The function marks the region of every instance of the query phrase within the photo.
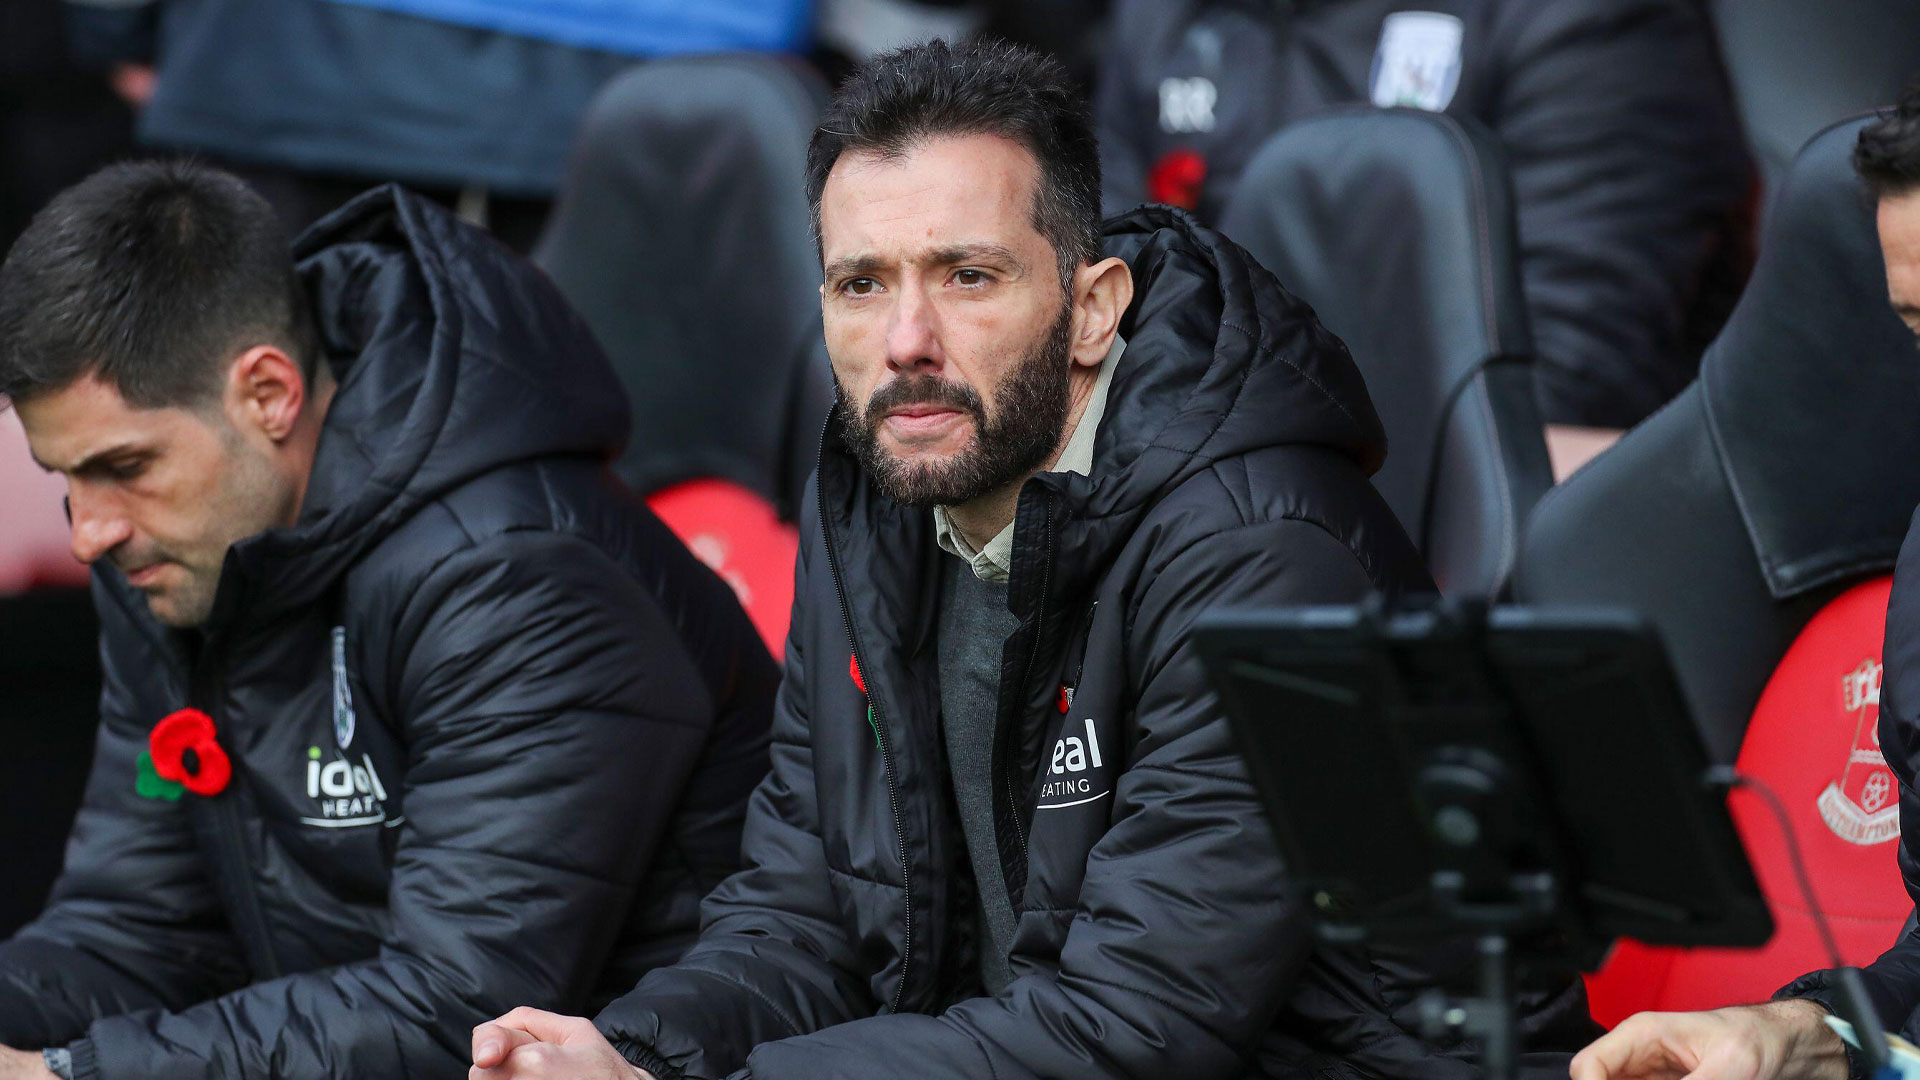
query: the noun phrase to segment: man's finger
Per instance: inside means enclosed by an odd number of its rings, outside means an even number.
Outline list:
[[[563,1015],[523,1006],[511,1011],[494,1022],[506,1028],[526,1033],[539,1042],[564,1043],[597,1033],[590,1020],[582,1017]]]
[[[522,1029],[509,1026],[502,1019],[476,1026],[473,1032],[471,1052],[474,1066],[483,1070],[498,1067],[516,1047],[536,1040],[535,1036]]]
[[[1668,1026],[1659,1014],[1642,1013],[1630,1018],[1580,1052],[1575,1058],[1571,1072],[1572,1080],[1626,1080],[1640,1077],[1677,1076],[1684,1072],[1667,1052]]]

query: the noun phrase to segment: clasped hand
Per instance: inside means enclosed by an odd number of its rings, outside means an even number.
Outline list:
[[[521,1007],[473,1029],[471,1080],[655,1080],[650,1074],[628,1063],[589,1020]],[[0,1080],[11,1080],[1,1071]]]

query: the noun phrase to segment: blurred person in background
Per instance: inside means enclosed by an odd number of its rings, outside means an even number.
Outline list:
[[[475,1080],[983,1078],[1473,1077],[1473,1044],[1420,1036],[1418,993],[1468,960],[1445,950],[1320,949],[1289,891],[1271,831],[1188,636],[1196,617],[1223,606],[1340,603],[1432,589],[1412,546],[1367,478],[1385,456],[1384,434],[1348,353],[1238,247],[1179,213],[1147,207],[1101,226],[1098,154],[1084,100],[1058,64],[1011,45],[934,43],[876,57],[839,90],[808,150],[807,188],[819,231],[824,334],[840,395],[802,521],[794,616],[774,732],[774,771],[753,797],[741,871],[707,898],[700,942],[591,1021],[524,1007],[474,1032]],[[1577,980],[1530,975],[1518,995],[1528,1076],[1559,1076],[1592,1029]]]
[[[1825,1022],[1837,991],[1830,971],[1816,971],[1792,982],[1769,1003],[1690,1013],[1643,1013],[1628,1019],[1574,1059],[1573,1080],[1835,1080],[1864,1076],[1864,1059],[1850,1050]],[[1920,665],[1920,517],[1899,555],[1887,616],[1878,744],[1898,781],[1900,828],[1899,860],[1886,866],[1887,874],[1903,873],[1908,892],[1920,903]],[[1877,227],[1886,268],[1889,299],[1896,312],[1920,339],[1920,89],[1918,85],[1881,121],[1862,130],[1854,157],[1855,168],[1877,199]],[[1861,972],[1871,1005],[1889,1033],[1920,1041],[1920,932],[1911,921],[1898,942]]]
[[[58,192],[132,149],[132,112],[101,73],[86,70],[77,63],[66,41],[63,0],[7,0],[0,4],[0,251],[4,251],[38,208]]]
[[[49,203],[0,265],[0,381],[39,464],[67,480],[74,554],[92,566],[104,678],[93,772],[46,910],[0,946],[0,1078],[333,1080],[458,1074],[473,1025],[530,996],[558,1008],[596,1008],[692,942],[700,898],[737,867],[746,797],[767,770],[767,730],[778,670],[731,593],[606,468],[629,429],[618,383],[590,336],[543,275],[471,226],[392,185],[366,194],[301,241],[297,269],[272,208],[233,176],[203,166],[161,161],[109,167]]]
[[[1481,122],[1505,149],[1516,197],[1522,274],[1537,348],[1536,385],[1559,472],[1658,408],[1694,378],[1700,354],[1730,311],[1748,269],[1755,179],[1701,0],[1309,0],[1250,3],[1243,0],[1118,0],[1096,108],[1106,172],[1105,209],[1114,214],[1144,200],[1176,203],[1215,219],[1265,139],[1296,119],[1336,106],[1361,103],[1437,111]]]
[[[645,56],[694,51],[801,49],[807,44],[813,0],[651,0],[585,5],[526,0],[68,0],[75,47],[91,64],[112,70],[122,92],[141,106],[139,140],[153,150],[186,151],[222,163],[264,193],[282,216],[290,235],[374,183],[397,180],[451,206],[524,252],[534,244],[560,179],[574,134],[592,96],[611,76]]]

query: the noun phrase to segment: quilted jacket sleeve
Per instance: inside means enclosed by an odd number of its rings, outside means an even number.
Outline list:
[[[157,797],[157,788],[136,789],[153,717],[141,715],[130,690],[131,674],[158,661],[121,606],[126,600],[96,581],[95,598],[102,625],[103,684],[100,725],[88,785],[67,848],[64,867],[45,912],[0,947],[0,1043],[20,1049],[62,1045],[80,1035],[100,1016],[150,1009],[182,1008],[241,984],[246,973],[194,841],[185,801]]]
[[[1550,422],[1625,428],[1645,417],[1692,379],[1703,340],[1690,340],[1713,302],[1710,268],[1728,258],[1735,217],[1755,181],[1701,5],[1683,0],[1582,0],[1574,3],[1506,5],[1516,15],[1499,23],[1496,51],[1509,57],[1488,119],[1508,157],[1516,200],[1523,281],[1540,363],[1535,365],[1545,418]],[[1724,317],[1739,281],[1718,284],[1725,293]]]
[[[676,966],[648,973],[630,995],[613,1003],[595,1019],[598,1026],[628,1059],[663,1078],[719,1078],[738,1070],[754,1046],[842,1023],[877,1011],[836,911],[818,824],[807,709],[807,663],[800,637],[809,623],[804,609],[816,593],[807,585],[819,534],[810,509],[802,521],[803,548],[796,570],[796,606],[773,728],[772,771],[751,797],[743,841],[744,869],[720,885],[704,904],[701,939]],[[800,505],[811,508],[816,502],[810,491]]]

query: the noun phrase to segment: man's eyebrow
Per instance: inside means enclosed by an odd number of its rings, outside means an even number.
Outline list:
[[[930,265],[943,266],[969,262],[998,262],[1024,270],[1026,264],[1013,249],[1004,245],[990,242],[947,245],[927,251],[913,261]],[[888,261],[876,255],[863,253],[841,257],[828,264],[823,271],[823,279],[832,280],[844,276],[873,273],[889,265]]]
[[[34,461],[49,472],[64,471],[71,474],[80,475],[103,466],[105,462],[112,458],[129,454],[140,455],[151,453],[150,449],[131,443],[120,443],[90,454],[66,470],[60,470],[47,465],[34,456]]]
[[[928,261],[937,265],[950,265],[958,263],[986,261],[1010,264],[1016,267],[1024,267],[1024,262],[1012,249],[1004,245],[993,243],[974,243],[947,246],[928,253]]]
[[[823,271],[823,279],[830,280],[842,276],[871,273],[885,267],[886,262],[877,255],[869,254],[858,254],[839,258],[826,265]]]

